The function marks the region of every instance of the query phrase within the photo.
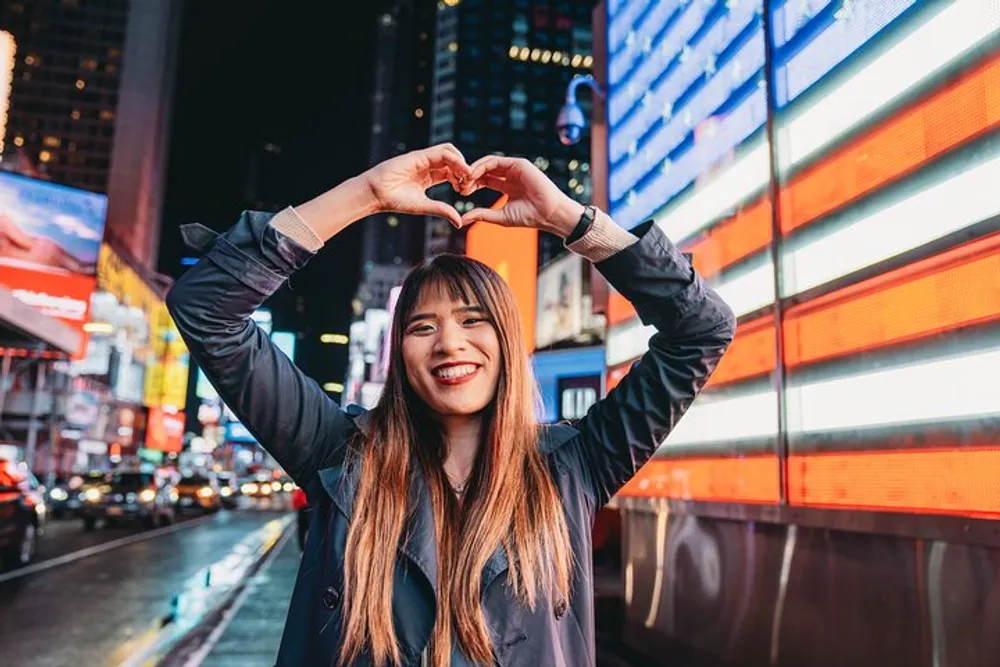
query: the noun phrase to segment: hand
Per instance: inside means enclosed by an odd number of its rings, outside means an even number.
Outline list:
[[[457,228],[461,227],[462,221],[458,212],[451,205],[427,197],[426,190],[440,183],[448,182],[459,191],[472,173],[464,157],[453,145],[446,143],[407,153],[385,161],[369,170],[364,176],[374,201],[376,211],[392,211],[401,213],[434,215],[447,219]]]
[[[479,221],[511,227],[532,227],[565,238],[571,234],[584,210],[583,206],[566,195],[542,172],[530,162],[522,158],[487,156],[475,162],[471,167],[471,174],[460,191],[466,195],[478,189],[487,188],[498,191],[507,197],[507,203],[498,209],[477,208],[465,213],[461,219],[463,226]]]

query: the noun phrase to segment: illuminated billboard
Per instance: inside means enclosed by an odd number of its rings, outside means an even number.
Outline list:
[[[994,437],[1000,406],[991,382],[1000,372],[1000,304],[995,287],[1000,284],[1000,199],[994,195],[1000,170],[1000,46],[1000,13],[995,2],[922,3],[911,0],[770,2],[770,34],[764,35],[764,3],[655,3],[608,0],[608,37],[610,198],[612,215],[626,226],[652,217],[740,317],[736,338],[704,391],[625,494],[731,502],[787,502],[793,505],[1000,517],[998,483],[986,473],[1000,465]],[[644,351],[651,332],[617,294],[608,306],[607,384],[612,387]]]
[[[526,348],[530,352],[535,340],[536,293],[538,234],[534,228],[511,228],[479,222],[468,228],[466,243],[466,255],[491,267],[504,279],[513,292],[521,319]]]
[[[95,286],[97,265],[105,221],[107,200],[105,196],[0,171],[0,284],[10,289],[14,297],[46,314],[65,322],[81,333],[82,343],[74,358],[80,358],[86,347],[86,334],[83,326],[87,323],[91,294]]]

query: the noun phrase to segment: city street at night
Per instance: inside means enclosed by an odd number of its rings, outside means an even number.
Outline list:
[[[173,632],[172,625],[189,629],[209,606],[218,603],[231,586],[245,576],[259,550],[277,542],[290,515],[281,511],[250,509],[195,518],[149,533],[122,528],[84,534],[78,521],[51,522],[40,542],[36,566],[0,575],[0,637],[17,639],[4,642],[4,665],[57,667],[139,664],[142,656],[157,656],[157,644]],[[115,545],[112,549],[88,555],[97,544]],[[47,568],[52,559],[66,561]]]

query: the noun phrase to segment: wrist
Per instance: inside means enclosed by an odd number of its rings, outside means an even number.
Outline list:
[[[295,207],[298,214],[314,232],[324,242],[355,221],[378,212],[378,207],[366,173],[347,180],[310,201]]]
[[[546,230],[565,240],[574,230],[585,210],[584,205],[566,196],[564,200],[559,206],[549,222],[549,229]]]

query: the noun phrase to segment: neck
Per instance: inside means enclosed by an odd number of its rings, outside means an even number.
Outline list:
[[[480,448],[482,419],[480,415],[463,415],[461,416],[449,416],[440,418],[445,447],[445,459],[443,463],[445,470],[454,482],[463,482],[470,475]]]

